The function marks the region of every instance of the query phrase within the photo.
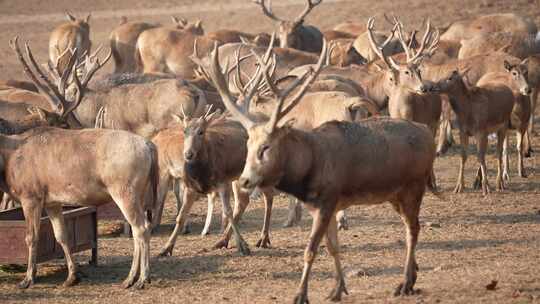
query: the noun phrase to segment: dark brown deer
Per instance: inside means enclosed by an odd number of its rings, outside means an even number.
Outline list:
[[[271,1],[266,2],[265,0],[253,0],[253,2],[261,6],[263,13],[279,25],[278,35],[281,48],[293,48],[304,51],[316,53],[320,53],[322,48],[323,40],[323,34],[316,27],[304,25],[304,19],[311,11],[315,7],[320,4],[323,0],[306,0],[306,8],[293,20],[285,20],[276,16],[269,5]]]
[[[304,202],[309,208],[314,219],[311,234],[304,256],[304,269],[300,285],[293,303],[307,303],[309,275],[322,237],[326,235],[327,249],[334,259],[336,270],[336,285],[329,297],[332,301],[340,301],[343,292],[347,293],[339,253],[335,213],[354,204],[374,204],[390,201],[401,216],[407,228],[407,257],[403,282],[396,290],[397,295],[412,294],[416,278],[417,265],[415,257],[415,248],[420,228],[418,216],[423,195],[432,170],[435,153],[433,136],[427,127],[411,122],[386,118],[371,119],[358,123],[331,121],[311,131],[301,131],[292,127],[290,122],[278,126],[280,120],[296,106],[311,83],[317,76],[322,66],[322,60],[314,70],[307,72],[288,88],[280,92],[276,91],[278,103],[269,121],[262,123],[256,121],[240,108],[228,91],[226,81],[221,72],[218,51],[213,50],[210,74],[227,108],[244,127],[249,135],[246,163],[239,182],[243,188],[272,187],[293,195]],[[268,79],[269,64],[262,69],[269,86],[273,86]]]

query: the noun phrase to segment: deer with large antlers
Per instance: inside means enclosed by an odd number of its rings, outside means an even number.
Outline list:
[[[89,14],[85,19],[78,19],[68,12],[66,12],[66,16],[69,21],[57,27],[51,32],[49,40],[49,54],[50,62],[56,62],[63,52],[69,49],[77,49],[77,58],[81,58],[85,54],[89,54],[91,48],[90,33],[89,20],[91,15]],[[59,72],[62,73],[67,65],[67,61],[60,61],[59,68]]]
[[[123,131],[87,129],[83,130],[67,130],[46,127],[32,129],[19,135],[10,136],[0,135],[0,145],[2,190],[20,202],[23,208],[27,225],[28,265],[26,276],[19,284],[19,288],[27,288],[34,284],[36,273],[36,265],[40,231],[40,217],[44,208],[47,212],[53,227],[55,238],[63,249],[68,269],[68,276],[63,286],[70,286],[77,283],[77,270],[69,248],[68,237],[62,213],[62,205],[76,202],[83,205],[96,206],[113,201],[118,205],[133,229],[134,245],[133,261],[130,272],[122,286],[141,288],[149,281],[149,255],[150,225],[146,212],[153,209],[157,190],[158,168],[156,151],[153,144],[139,136]],[[81,102],[84,94],[83,85],[76,72],[76,51],[72,53],[56,87],[51,82],[36,63],[27,44],[25,60],[16,39],[10,42],[20,61],[27,76],[46,97],[61,118],[66,119]],[[72,79],[74,94],[65,95],[67,79]],[[73,100],[63,96],[73,96]]]
[[[261,6],[261,8],[264,14],[278,24],[279,28],[279,36],[280,47],[285,48],[293,48],[309,52],[320,53],[322,48],[323,36],[321,32],[316,27],[312,26],[304,25],[304,20],[306,17],[317,5],[321,4],[322,0],[306,0],[306,6],[302,12],[293,20],[285,20],[278,17],[273,13],[270,0],[253,0],[253,2]]]
[[[394,28],[385,43],[391,42],[395,32],[397,32],[398,38],[405,52],[406,58],[406,64],[399,64],[391,57],[385,55],[383,51],[385,44],[377,44],[373,35],[374,25],[374,17],[369,19],[367,27],[370,44],[373,50],[386,64],[388,68],[385,73],[386,81],[385,88],[389,97],[388,106],[390,117],[405,119],[425,124],[430,128],[435,138],[439,124],[441,112],[441,97],[437,94],[428,94],[429,86],[422,79],[419,69],[420,63],[423,57],[427,54],[433,53],[437,46],[438,38],[438,31],[433,32],[428,19],[426,31],[419,47],[416,51],[405,40],[402,25],[394,16],[395,24]],[[435,176],[432,172],[432,178],[430,182],[435,189]]]
[[[262,76],[277,99],[276,107],[269,120],[262,123],[255,120],[238,105],[230,93],[225,79],[221,73],[218,52],[213,50],[209,73],[227,108],[248,132],[246,164],[238,183],[244,188],[273,187],[293,195],[304,202],[309,208],[314,218],[310,239],[304,255],[304,270],[295,303],[307,303],[309,275],[322,237],[326,235],[328,250],[335,262],[336,272],[336,286],[329,296],[333,301],[340,301],[343,292],[347,292],[340,260],[335,213],[354,204],[372,204],[390,201],[403,218],[407,228],[407,258],[405,270],[405,281],[397,288],[397,294],[411,294],[415,283],[417,266],[414,254],[419,228],[418,215],[426,184],[429,179],[435,155],[434,144],[431,132],[424,126],[410,122],[385,118],[368,120],[358,123],[331,121],[311,131],[303,131],[293,128],[290,122],[280,123],[297,105],[322,68],[322,61],[283,90],[278,90],[270,79],[268,74],[271,64],[267,63],[261,67]]]

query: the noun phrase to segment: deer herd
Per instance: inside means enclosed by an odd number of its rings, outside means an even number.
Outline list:
[[[328,298],[338,302],[347,291],[339,253],[338,230],[349,228],[344,210],[350,206],[390,202],[406,227],[406,257],[402,282],[395,291],[395,295],[413,295],[418,267],[414,253],[420,228],[419,213],[426,188],[439,194],[434,163],[453,144],[452,127],[459,133],[461,159],[454,192],[463,192],[469,137],[476,139],[479,168],[473,186],[487,196],[490,192],[486,159],[490,134],[495,134],[497,163],[496,190],[504,190],[510,177],[508,131],[513,129],[517,135],[517,175],[527,177],[523,159],[531,154],[534,115],[540,80],[540,41],[536,25],[526,18],[513,14],[492,14],[455,22],[446,28],[435,28],[428,18],[417,40],[418,29],[407,29],[397,16],[372,17],[361,23],[347,21],[324,32],[304,20],[323,0],[306,0],[305,9],[293,20],[282,19],[273,12],[270,1],[255,0],[253,5],[276,24],[276,33],[248,33],[223,29],[207,34],[200,20],[192,22],[174,17],[171,24],[122,21],[110,34],[110,51],[104,56],[101,45],[92,53],[89,15],[81,20],[67,13],[68,22],[57,27],[49,36],[49,59],[41,66],[33,55],[30,44],[15,36],[9,43],[29,81],[11,79],[0,81],[0,156],[2,207],[22,205],[27,225],[28,267],[20,288],[29,288],[35,281],[40,215],[45,208],[69,266],[65,287],[75,284],[78,279],[68,242],[62,211],[63,204],[98,205],[115,202],[132,228],[134,246],[132,267],[122,286],[142,288],[150,281],[150,239],[152,230],[160,224],[167,192],[172,189],[176,195],[178,212],[174,229],[159,256],[171,256],[179,234],[188,224],[190,211],[199,194],[207,195],[208,212],[202,235],[208,234],[217,195],[223,206],[222,235],[214,248],[227,248],[232,235],[241,254],[250,255],[250,250],[242,235],[238,223],[255,192],[262,194],[266,206],[258,247],[269,247],[273,197],[281,192],[290,196],[287,226],[298,225],[303,204],[313,217],[311,233],[304,254],[304,267],[294,303],[307,303],[310,272],[323,236],[334,262],[336,283]],[[108,75],[95,75],[113,57],[114,72]]]

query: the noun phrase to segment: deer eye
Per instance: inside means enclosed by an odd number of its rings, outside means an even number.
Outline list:
[[[259,150],[258,155],[258,159],[261,160],[263,159],[265,152],[271,147],[268,145],[262,145]]]
[[[202,136],[204,133],[202,130],[198,130],[197,135]]]
[[[409,71],[405,71],[406,76],[407,75],[410,75]]]

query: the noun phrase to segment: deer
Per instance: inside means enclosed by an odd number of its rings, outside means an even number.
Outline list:
[[[278,35],[281,48],[292,48],[308,52],[316,53],[320,53],[322,48],[323,35],[316,27],[308,25],[304,25],[304,20],[309,13],[317,6],[322,3],[322,0],[306,0],[306,5],[303,11],[293,20],[287,20],[279,18],[274,14],[270,5],[270,1],[260,0],[253,0],[254,3],[260,6],[264,14],[278,25],[279,29],[279,35]]]
[[[440,39],[443,41],[449,40],[458,41],[469,39],[475,36],[488,33],[502,32],[515,33],[520,33],[536,35],[538,30],[534,22],[527,18],[513,13],[503,13],[501,14],[492,14],[479,16],[474,18],[457,21],[448,26],[447,30],[441,35]]]
[[[217,41],[221,44],[234,43],[252,43],[257,46],[266,47],[270,42],[270,35],[266,33],[262,32],[257,34],[252,34],[244,32],[233,30],[222,29],[207,33],[205,36],[210,39]]]
[[[276,107],[267,121],[260,122],[254,119],[237,104],[229,92],[226,80],[221,72],[218,53],[215,48],[211,55],[212,59],[208,68],[212,79],[227,108],[246,130],[248,135],[246,163],[238,182],[241,187],[248,190],[258,187],[274,187],[278,190],[291,194],[303,202],[309,209],[313,217],[312,231],[304,255],[304,270],[294,303],[308,303],[308,280],[322,237],[326,236],[328,253],[333,257],[336,270],[336,285],[328,298],[338,302],[347,291],[339,254],[335,213],[354,204],[372,204],[390,201],[401,216],[407,228],[407,257],[403,283],[396,289],[396,294],[412,294],[416,276],[415,246],[420,228],[418,216],[423,195],[432,170],[435,153],[432,134],[427,127],[413,122],[383,118],[373,118],[357,123],[338,121],[327,122],[314,129],[305,131],[294,128],[291,121],[278,125],[284,116],[293,110],[321,70],[322,62],[279,93],[269,78],[270,63],[260,68],[267,84],[277,97]]]
[[[328,42],[339,39],[349,39],[353,40],[358,36],[348,32],[336,30],[327,30],[322,32],[323,36]]]
[[[496,189],[500,191],[504,190],[504,182],[502,176],[502,155],[503,145],[508,127],[512,110],[514,106],[514,94],[508,86],[495,82],[487,82],[480,85],[472,85],[467,78],[468,70],[455,70],[443,79],[436,83],[435,88],[448,95],[451,106],[456,115],[458,121],[461,153],[461,159],[458,176],[454,193],[461,193],[464,189],[464,169],[467,158],[468,137],[475,136],[478,148],[477,157],[480,164],[480,170],[475,185],[481,186],[483,195],[488,196],[490,189],[487,179],[487,173],[485,159],[488,141],[488,134],[497,133],[497,139],[496,156],[498,160],[498,169],[496,183]]]
[[[335,39],[331,41],[330,40],[329,65],[339,67],[344,67],[355,64],[356,65],[361,65],[365,64],[369,61],[359,53],[354,46],[354,41],[350,39]]]
[[[200,22],[196,22],[195,25],[181,29],[162,27],[153,28],[142,32],[137,39],[135,57],[139,72],[148,73],[168,73],[183,77],[185,79],[195,78],[193,63],[189,60],[188,56],[192,54],[195,40],[198,39],[198,48],[210,49],[213,44],[213,40],[204,36],[204,31]]]
[[[66,12],[66,15],[68,22],[61,24],[52,31],[49,38],[49,56],[50,62],[56,62],[60,55],[68,49],[77,49],[77,54],[78,58],[82,57],[86,53],[90,53],[91,48],[90,31],[89,21],[91,16],[90,14],[83,19],[78,19],[68,12]],[[68,63],[64,61],[59,64],[59,71],[63,72],[64,68]]]
[[[45,209],[51,221],[55,237],[63,250],[68,268],[68,276],[63,286],[72,286],[78,282],[76,270],[68,244],[68,237],[62,213],[62,205],[75,202],[87,206],[96,206],[113,201],[119,206],[133,230],[134,244],[133,260],[130,272],[122,285],[126,288],[132,287],[140,289],[149,281],[149,258],[150,224],[148,211],[152,211],[157,191],[158,168],[155,148],[152,143],[139,136],[124,131],[91,129],[73,130],[45,127],[31,129],[18,135],[0,135],[0,145],[2,190],[17,200],[22,205],[27,228],[28,259],[26,276],[17,286],[23,289],[33,286],[35,279],[41,212]],[[58,116],[65,120],[81,103],[84,92],[76,71],[76,49],[72,54],[61,75],[62,80],[73,78],[73,99],[66,97],[63,83],[59,83],[60,90],[53,90],[50,86],[51,82],[35,62],[31,53],[30,47],[26,44],[26,56],[33,66],[34,72],[21,52],[17,37],[9,42],[21,63],[26,75],[47,98]],[[60,158],[58,153],[65,156]]]
[[[478,81],[477,85],[480,86],[487,84],[499,83],[510,88],[513,92],[515,99],[509,122],[509,130],[516,130],[517,140],[516,144],[518,159],[517,165],[518,169],[518,175],[525,178],[527,176],[524,170],[523,162],[524,146],[524,138],[528,128],[529,119],[531,114],[530,100],[529,97],[531,90],[527,78],[528,75],[527,66],[523,64],[513,65],[506,61],[503,63],[507,72],[490,73],[486,74]],[[509,167],[508,162],[508,136],[506,136],[503,145],[503,179],[509,182],[510,178],[508,173]]]
[[[113,30],[109,36],[110,47],[112,51],[114,64],[115,64],[114,73],[124,73],[137,72],[136,49],[136,45],[138,37],[143,31],[159,27],[165,27],[171,29],[188,31],[200,35],[204,34],[201,21],[197,20],[190,22],[185,19],[174,16],[171,16],[172,25],[166,26],[157,23],[139,22],[128,22],[127,18],[123,18],[118,26]]]
[[[351,21],[346,21],[341,23],[340,23],[333,27],[333,30],[348,33],[356,37],[366,32],[366,27],[364,23],[362,23]]]
[[[429,19],[426,25],[426,30],[419,48],[415,52],[410,46],[405,39],[403,31],[403,26],[396,17],[395,19],[395,26],[386,42],[390,42],[397,29],[398,39],[405,51],[406,57],[406,64],[399,64],[391,57],[384,54],[384,44],[378,44],[373,33],[374,29],[374,18],[368,19],[367,31],[371,47],[374,53],[382,60],[386,63],[387,69],[385,72],[387,83],[383,85],[389,98],[388,103],[388,109],[390,117],[404,119],[426,124],[432,132],[435,138],[439,125],[441,113],[441,97],[437,94],[427,94],[430,86],[423,81],[418,68],[424,55],[433,53],[437,47],[438,39],[438,31],[432,31]],[[435,176],[432,171],[432,177],[430,181],[432,184],[432,188],[436,188]]]
[[[525,137],[525,156],[529,157],[532,151],[531,137],[536,134],[534,127],[535,118],[535,114],[538,96],[538,91],[540,88],[540,55],[531,55],[521,63],[527,65],[528,75],[528,80],[532,91],[530,96],[531,110],[531,114],[528,127],[528,131]]]
[[[523,59],[540,51],[540,41],[536,40],[536,35],[528,34],[501,32],[497,32],[495,33],[483,34],[466,40],[462,40],[458,58],[462,59],[471,57],[475,55],[486,54],[497,51],[503,51],[518,58]]]

